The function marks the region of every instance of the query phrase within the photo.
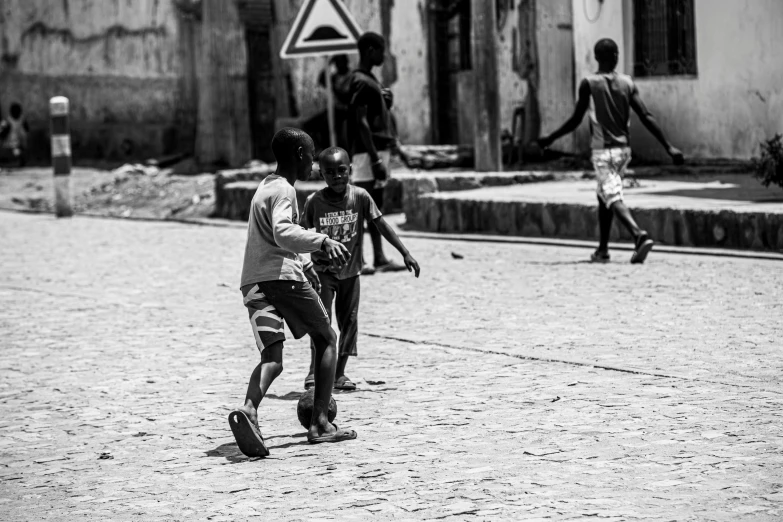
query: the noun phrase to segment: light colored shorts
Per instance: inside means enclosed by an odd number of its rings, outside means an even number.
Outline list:
[[[597,180],[597,195],[607,207],[618,201],[623,201],[623,178],[627,167],[631,159],[631,149],[627,147],[622,148],[598,149],[592,151],[592,161]]]
[[[352,160],[352,182],[362,182],[375,181],[373,173],[369,154],[365,153],[358,153],[353,155]],[[378,151],[379,157],[383,162],[386,168],[389,173],[391,155],[391,151],[387,150]]]

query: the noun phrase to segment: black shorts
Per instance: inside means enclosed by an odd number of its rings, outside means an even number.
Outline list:
[[[330,321],[326,310],[319,296],[309,282],[282,280],[260,282],[241,287],[244,303],[248,310],[251,324],[259,351],[277,342],[284,341],[283,319],[296,339],[317,331],[327,331],[330,327]]]

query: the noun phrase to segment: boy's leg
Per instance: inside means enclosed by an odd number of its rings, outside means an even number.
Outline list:
[[[390,262],[386,256],[383,247],[383,237],[378,228],[368,219],[366,228],[370,235],[374,258],[374,267],[363,261],[363,267],[362,274],[368,275],[374,273],[375,269],[386,272],[391,271],[401,271],[406,269],[404,265]],[[384,189],[375,185],[375,181],[367,181],[365,182],[357,182],[356,185],[368,191],[379,209],[383,209]],[[383,160],[390,176],[390,170],[391,150],[380,150],[378,155]]]
[[[358,317],[360,294],[360,277],[356,276],[340,281],[335,303],[335,311],[340,333],[340,337],[338,357],[335,378],[335,388],[350,390],[357,388],[345,375],[345,368],[350,356],[357,356],[358,324]]]
[[[327,311],[330,322],[332,321],[332,306],[337,288],[338,280],[326,272],[320,272],[319,276],[321,283],[321,291],[319,295],[323,304]],[[304,385],[305,389],[308,389],[314,385],[314,377],[316,365],[315,352],[315,345],[311,336],[310,349],[311,357],[309,370]]]
[[[244,406],[240,408],[248,417],[254,425],[258,426],[257,411],[261,402],[272,383],[282,372],[283,368],[283,341],[279,341],[264,349],[261,353],[261,361],[254,370],[251,375],[246,394]]]
[[[248,310],[257,346],[261,354],[261,363],[255,368],[250,377],[243,407],[231,412],[229,416],[229,424],[241,452],[249,457],[262,457],[269,454],[259,429],[257,412],[259,405],[272,383],[282,373],[282,353],[285,336],[283,330],[283,319],[280,313],[269,301],[257,284],[243,287],[242,290],[244,303]]]
[[[612,210],[606,206],[599,195],[598,200],[599,237],[599,244],[598,248],[591,256],[591,262],[610,262],[610,257],[608,250],[608,244],[610,237],[611,229],[614,215]]]
[[[336,432],[337,428],[328,421],[328,406],[331,399],[336,363],[336,344],[337,338],[333,329],[329,327],[310,334],[315,346],[315,372],[314,401],[312,417],[308,434],[308,438],[325,436]]]
[[[599,250],[604,251],[608,251],[608,244],[610,237],[614,214],[612,210],[604,204],[599,196],[598,201],[599,229]]]
[[[633,236],[635,243],[635,250],[631,260],[632,263],[642,263],[654,244],[645,231],[641,230],[623,200],[622,182],[622,176],[631,158],[630,148],[615,148],[611,149],[593,151],[592,159],[598,182],[598,196],[617,217],[623,225]]]
[[[268,300],[285,320],[294,338],[299,339],[309,334],[315,346],[315,365],[314,406],[312,419],[308,434],[308,441],[312,443],[337,442],[356,438],[356,433],[352,430],[339,430],[328,421],[328,406],[331,399],[336,361],[336,335],[330,324],[328,314],[319,296],[309,282],[287,281],[272,281],[259,284]]]
[[[639,227],[632,215],[630,210],[626,205],[623,200],[618,200],[611,205],[611,208],[614,213],[629,232],[636,239],[640,236],[643,231]]]

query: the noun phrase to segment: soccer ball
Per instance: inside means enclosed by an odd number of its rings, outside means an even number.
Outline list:
[[[312,416],[314,400],[314,388],[311,388],[304,393],[303,393],[298,402],[297,407],[297,416],[300,423],[305,429],[309,429]],[[337,415],[337,405],[334,397],[331,397],[328,410],[328,419],[331,423]]]

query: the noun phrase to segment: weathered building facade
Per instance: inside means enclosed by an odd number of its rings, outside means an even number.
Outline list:
[[[783,63],[779,51],[783,46],[783,2],[776,0],[574,0],[575,53],[578,78],[595,67],[591,48],[602,37],[612,37],[619,45],[621,53],[619,69],[634,76],[641,94],[670,137],[688,156],[747,159],[757,153],[759,142],[783,131]],[[643,129],[633,135],[634,153],[651,158],[665,158],[665,153]]]
[[[74,158],[141,159],[175,153],[193,153],[205,164],[239,164],[251,158],[270,159],[268,142],[280,121],[305,121],[326,108],[325,90],[317,83],[326,58],[279,59],[278,52],[303,0],[0,0],[0,103],[5,114],[11,101],[21,102],[32,127],[31,153],[45,157],[48,150],[48,98],[61,94],[71,99]],[[672,138],[689,156],[746,158],[755,153],[759,141],[783,129],[783,68],[775,50],[781,46],[783,19],[783,2],[772,0],[494,0],[497,14],[497,45],[501,130],[531,139],[558,126],[573,111],[576,86],[585,73],[595,68],[591,47],[600,37],[613,37],[621,47],[620,71],[634,73],[641,93]],[[380,76],[395,93],[395,114],[403,143],[472,143],[474,104],[470,28],[470,0],[344,0],[362,29],[382,33],[389,43],[388,58]],[[661,152],[644,131],[634,132],[634,150],[640,156],[659,159]],[[587,150],[586,125],[576,136],[558,141],[558,147],[570,151]],[[513,125],[515,113],[523,123]]]
[[[117,158],[153,156],[175,151],[193,139],[194,91],[181,80],[188,67],[188,56],[183,55],[180,39],[187,32],[180,29],[183,19],[171,1],[145,0],[124,1],[118,0],[93,1],[87,0],[2,0],[0,26],[0,102],[5,115],[11,102],[21,103],[31,126],[30,147],[33,154],[40,155],[48,150],[48,99],[56,95],[66,96],[71,100],[73,148],[78,157],[106,157]]]

